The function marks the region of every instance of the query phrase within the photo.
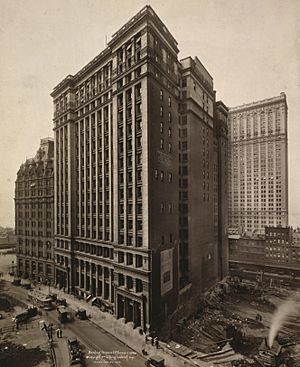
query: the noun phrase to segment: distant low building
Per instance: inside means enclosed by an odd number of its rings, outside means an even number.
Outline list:
[[[268,279],[272,279],[278,283],[284,282],[284,284],[300,284],[300,230],[294,231],[292,227],[275,227],[269,226],[265,228],[265,235],[247,236],[232,232],[229,236],[229,266],[231,275],[239,275],[244,278],[252,278],[261,279],[267,276]]]
[[[298,227],[295,231],[294,229],[292,236],[293,236],[292,240],[292,244],[290,248],[290,260],[292,263],[296,263],[300,264],[300,230]]]
[[[14,233],[14,228],[8,227],[6,227],[0,226],[0,238],[1,238],[14,235],[15,231]]]
[[[1,237],[0,238],[0,248],[3,247],[15,247],[16,245],[16,236],[14,235],[8,235]]]
[[[291,263],[291,248],[293,240],[293,231],[292,227],[274,227],[268,226],[270,227],[265,227],[265,232],[266,254],[266,260],[271,262],[282,263]]]
[[[229,258],[233,260],[256,260],[265,261],[269,263],[287,263],[300,262],[300,232],[294,232],[292,227],[277,227],[267,226],[265,229],[265,235],[248,235],[246,234],[242,235],[232,232],[229,236]]]
[[[229,259],[234,260],[260,260],[266,257],[266,247],[265,238],[261,236],[254,237],[250,237],[242,236],[238,234],[229,235]]]

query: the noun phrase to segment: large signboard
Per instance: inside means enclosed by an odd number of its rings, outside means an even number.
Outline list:
[[[160,256],[161,264],[161,295],[163,295],[169,291],[173,288],[173,249],[169,249],[161,252]]]

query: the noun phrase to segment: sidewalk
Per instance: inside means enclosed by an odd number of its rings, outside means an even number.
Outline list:
[[[100,328],[104,331],[110,334],[142,356],[142,349],[147,351],[148,355],[159,355],[165,359],[166,366],[171,367],[180,367],[195,366],[206,367],[211,365],[204,362],[193,363],[192,361],[177,354],[168,349],[166,343],[160,342],[159,345],[159,349],[151,345],[151,341],[145,342],[145,335],[140,333],[138,329],[133,329],[133,324],[129,322],[125,323],[124,319],[117,319],[112,315],[102,311],[98,308],[89,304],[84,300],[78,300],[75,296],[65,293],[61,290],[51,287],[50,289],[52,293],[56,293],[59,298],[65,298],[70,308],[76,311],[79,308],[84,308],[91,317],[90,321]],[[40,286],[42,291],[45,293],[49,292],[49,286]]]

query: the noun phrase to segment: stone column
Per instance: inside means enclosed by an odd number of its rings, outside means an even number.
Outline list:
[[[85,291],[86,289],[86,285],[87,275],[86,277],[87,269],[86,271],[87,267],[87,263],[88,262],[84,261],[84,282],[83,287]]]
[[[98,265],[96,265],[96,270],[95,274],[96,278],[95,291],[95,295],[98,296],[98,289],[99,283],[98,285],[99,277]]]
[[[104,298],[105,294],[105,267],[102,267],[102,298],[105,299],[105,296]]]
[[[93,278],[92,267],[92,263],[89,263],[90,269],[89,274],[90,272],[90,291],[92,294],[92,288]]]
[[[124,297],[124,315],[126,323],[128,321],[129,305],[129,299],[126,297]]]
[[[87,268],[89,263],[86,261],[85,262],[85,270],[84,275],[85,273],[85,279],[84,284],[85,290],[86,292],[87,288],[88,282],[87,284],[88,277],[88,273]]]
[[[81,260],[79,260],[79,288],[82,288],[81,278],[82,268],[81,264]]]

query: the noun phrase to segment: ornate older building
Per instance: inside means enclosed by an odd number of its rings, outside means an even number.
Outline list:
[[[229,185],[229,227],[238,228],[241,233],[249,232],[264,233],[265,226],[288,226],[288,170],[287,137],[287,105],[285,93],[281,93],[279,96],[229,109],[229,124],[230,154],[228,159],[230,180]]]
[[[54,88],[52,95],[54,103],[55,166],[55,280],[58,286],[78,295],[96,297],[102,308],[110,309],[118,318],[122,318],[145,330],[158,328],[164,320],[169,320],[176,311],[179,300],[179,288],[185,287],[184,280],[194,279],[196,292],[201,292],[213,285],[221,276],[218,270],[220,252],[218,212],[222,206],[218,207],[218,142],[223,135],[213,131],[215,98],[210,75],[204,79],[202,74],[208,74],[202,66],[198,76],[199,60],[193,73],[197,86],[205,95],[205,99],[200,98],[189,85],[192,96],[196,101],[189,104],[197,113],[196,118],[188,111],[193,127],[189,134],[193,139],[192,149],[197,149],[198,140],[203,138],[205,146],[205,202],[200,199],[201,205],[198,209],[192,201],[198,202],[199,188],[196,180],[191,191],[191,217],[195,218],[189,235],[195,240],[198,235],[204,235],[198,252],[193,254],[193,276],[185,265],[192,254],[184,252],[190,245],[185,243],[179,248],[179,207],[179,140],[178,136],[181,72],[189,74],[189,58],[180,64],[177,58],[178,50],[176,41],[150,6],[146,6],[117,32],[113,36],[106,49],[75,75],[70,75]],[[190,157],[192,166],[191,175],[197,175],[202,166],[196,151]],[[181,209],[182,205],[185,178],[181,177]],[[185,154],[184,139],[181,143],[180,160]],[[213,156],[214,161],[207,169],[206,165]],[[186,169],[180,163],[182,176]],[[201,268],[197,269],[197,261],[201,263]],[[222,112],[227,116],[225,105]],[[206,147],[210,153],[206,157]],[[206,209],[210,214],[206,219]],[[201,283],[199,290],[196,281]],[[190,175],[190,182],[195,179]],[[197,247],[195,242],[190,246]]]
[[[52,138],[41,139],[41,143],[35,157],[27,160],[21,166],[17,174],[17,178],[15,184],[15,225],[17,240],[17,271],[20,276],[47,283],[54,284],[53,240],[54,180],[54,142]]]

